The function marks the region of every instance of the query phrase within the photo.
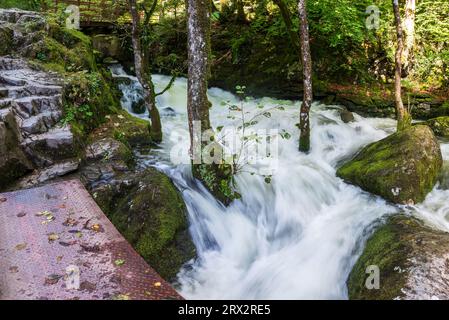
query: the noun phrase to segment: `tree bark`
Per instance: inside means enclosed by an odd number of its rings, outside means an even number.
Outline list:
[[[288,33],[294,49],[297,53],[300,49],[300,40],[299,36],[297,32],[293,31],[293,23],[291,17],[290,11],[287,5],[284,0],[273,0],[273,1],[279,8],[281,14]]]
[[[206,0],[187,0],[188,30],[188,88],[187,107],[189,124],[189,128],[191,139],[191,152],[194,152],[199,142],[194,140],[199,137],[194,133],[194,122],[201,122],[201,133],[211,128],[210,123],[209,114],[210,102],[208,101],[207,94],[209,70],[210,38],[210,1]]]
[[[413,49],[415,41],[415,18],[416,4],[416,0],[406,0],[405,12],[405,16],[403,24],[405,36],[405,44],[402,57],[403,64],[403,68],[402,75],[407,77],[413,64]]]
[[[300,112],[300,123],[299,127],[300,129],[299,150],[307,153],[310,149],[310,118],[309,114],[313,98],[312,83],[312,63],[310,50],[309,31],[308,21],[307,17],[306,0],[299,0],[298,5],[298,10],[300,21],[301,45],[301,57],[303,69],[303,100]]]
[[[210,0],[186,0],[187,11],[188,51],[188,82],[187,105],[190,139],[190,153],[192,164],[192,172],[193,176],[202,181],[207,188],[221,201],[226,205],[237,195],[232,189],[232,166],[224,163],[222,156],[223,149],[215,140],[215,135],[211,128],[209,113],[211,105],[207,97],[209,70],[210,44],[210,14],[211,4]],[[212,156],[214,159],[212,163],[204,161],[207,156]],[[201,141],[204,133],[211,140],[205,141]],[[212,145],[213,149],[209,149]]]
[[[400,131],[405,129],[411,125],[411,117],[408,111],[403,104],[401,92],[402,63],[403,45],[403,33],[400,13],[399,8],[398,0],[392,0],[395,20],[397,39],[397,48],[395,56],[395,100],[397,119],[397,130]]]
[[[246,23],[247,21],[246,16],[244,10],[244,5],[243,0],[234,0],[236,1],[237,13],[237,22],[242,23]]]
[[[160,115],[156,106],[154,85],[153,85],[150,72],[147,70],[144,58],[144,53],[142,50],[142,46],[140,38],[140,18],[137,6],[136,0],[129,0],[129,6],[132,19],[132,41],[134,53],[135,70],[137,78],[143,89],[143,97],[151,119],[151,126],[150,133],[151,137],[154,142],[162,142],[162,129]]]

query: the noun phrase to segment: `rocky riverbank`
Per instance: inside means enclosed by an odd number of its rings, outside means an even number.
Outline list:
[[[99,63],[90,38],[80,32],[63,28],[50,16],[46,17],[34,12],[0,9],[0,137],[0,191],[28,188],[45,184],[58,179],[79,178],[118,229],[144,258],[166,279],[173,280],[181,267],[185,262],[195,257],[195,250],[189,235],[185,204],[177,189],[165,175],[152,168],[142,171],[137,168],[133,151],[139,149],[151,150],[149,122],[131,116],[120,108],[120,94],[108,69]]]

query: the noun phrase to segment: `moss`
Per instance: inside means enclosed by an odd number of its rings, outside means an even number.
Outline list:
[[[401,216],[391,218],[389,222],[379,227],[369,239],[362,254],[354,266],[347,280],[349,299],[368,300],[374,299],[379,300],[390,300],[402,296],[401,289],[405,286],[407,279],[407,270],[409,266],[408,258],[411,251],[410,247],[400,239],[404,231],[405,226]],[[366,288],[365,283],[368,276],[366,272],[367,266],[375,265],[379,267],[380,275],[380,285],[379,289],[370,289]],[[402,270],[406,272],[398,272]]]
[[[106,190],[107,197],[100,196],[96,198],[97,202],[108,215],[113,223],[123,235],[133,246],[140,255],[165,279],[173,280],[181,267],[184,263],[194,257],[195,249],[188,235],[188,226],[186,214],[186,208],[182,199],[170,179],[155,169],[150,167],[135,180],[135,184],[122,190],[118,197],[110,197],[113,193],[110,189]]]
[[[0,26],[0,55],[5,55],[9,54],[13,45],[13,30],[11,29],[7,26]]]
[[[114,114],[112,114],[107,116],[104,123],[100,127],[93,131],[93,133],[97,139],[105,137],[113,138],[121,142],[130,147],[150,145],[151,144],[150,129],[150,124],[149,122],[133,116],[123,110],[121,110]]]
[[[444,138],[449,138],[449,116],[442,116],[444,117],[440,117],[428,120],[424,123],[427,125],[431,128],[435,135]]]
[[[431,191],[438,178],[442,164],[442,158],[439,145],[431,131],[427,126],[418,125],[392,135],[380,141],[371,144],[364,148],[350,161],[337,170],[337,175],[346,181],[358,185],[363,189],[381,196],[395,203],[415,203],[423,201],[427,193]]]
[[[225,205],[229,205],[232,201],[241,197],[239,193],[235,191],[234,185],[233,174],[232,166],[225,164],[218,165],[214,164],[200,164],[198,165],[193,165],[193,173],[196,178],[203,182],[207,189],[220,201]]]

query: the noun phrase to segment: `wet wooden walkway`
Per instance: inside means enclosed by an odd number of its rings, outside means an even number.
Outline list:
[[[151,268],[136,252],[111,223],[78,180],[72,180],[32,189],[0,194],[0,299],[55,299],[60,300],[71,299],[96,300],[105,299],[138,300],[183,299],[180,295]]]

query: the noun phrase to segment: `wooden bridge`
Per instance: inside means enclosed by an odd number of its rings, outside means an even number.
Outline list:
[[[111,223],[78,180],[71,180],[32,189],[0,194],[0,300],[23,299],[38,299],[61,300],[79,299],[86,300],[116,299],[125,300],[139,300],[182,299],[180,295],[151,268],[136,252]]]
[[[113,24],[121,17],[128,12],[128,5],[126,0],[53,0],[51,7],[46,9],[55,12],[62,7],[66,7],[70,5],[74,5],[78,7],[80,11],[80,22],[82,27],[94,27],[98,26],[101,27]],[[123,19],[124,23],[130,22],[130,20]]]

